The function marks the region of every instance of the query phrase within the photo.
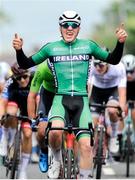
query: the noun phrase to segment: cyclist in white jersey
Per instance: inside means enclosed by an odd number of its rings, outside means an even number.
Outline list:
[[[9,64],[3,61],[1,61],[0,64],[0,96],[1,98],[1,94],[3,90],[4,86],[4,85],[6,81],[12,74],[11,68]],[[0,138],[1,140],[2,133],[2,129],[0,126]]]
[[[109,105],[120,106],[124,112],[125,109],[126,101],[126,74],[125,69],[122,63],[120,62],[119,64],[115,65],[108,64],[103,62],[99,60],[94,60],[93,64],[92,62],[90,77],[89,75],[88,87],[91,92],[90,102],[98,103],[103,104],[101,103],[106,103]],[[117,113],[117,109],[113,108],[108,108],[106,113],[106,120],[107,132],[111,138],[110,139],[110,151],[113,153],[117,153],[119,149],[119,145],[118,140],[121,135],[124,124],[123,121],[119,121],[120,119]],[[95,124],[97,121],[99,116],[98,109],[99,108],[91,108]]]
[[[9,64],[3,61],[1,62],[0,63],[0,95],[2,91],[5,83],[8,78],[12,75],[12,72]]]

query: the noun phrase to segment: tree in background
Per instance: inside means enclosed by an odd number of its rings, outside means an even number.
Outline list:
[[[104,19],[104,20],[102,24],[97,24],[94,29],[92,37],[96,41],[102,46],[106,45],[107,47],[111,49],[113,48],[116,41],[114,32],[119,25],[123,22],[128,33],[128,37],[125,46],[125,52],[123,53],[130,53],[135,54],[135,41],[134,43],[135,35],[135,0],[115,0],[108,9],[105,10],[103,15]]]
[[[0,25],[1,25],[10,21],[10,20],[7,14],[0,8]]]
[[[3,57],[1,57],[2,55],[2,47],[3,43],[2,40],[3,34],[2,31],[3,33],[3,28],[6,24],[10,22],[11,20],[9,16],[8,14],[7,16],[7,14],[2,7],[2,1],[0,1],[0,61]]]

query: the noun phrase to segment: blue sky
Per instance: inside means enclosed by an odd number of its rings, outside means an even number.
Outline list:
[[[14,35],[14,33],[18,33],[24,40],[24,44],[23,49],[25,49],[25,52],[30,51],[35,46],[41,46],[48,42],[58,40],[60,37],[58,22],[58,19],[61,13],[66,10],[73,10],[77,11],[80,15],[82,19],[81,30],[79,36],[81,38],[87,38],[90,33],[92,32],[94,24],[98,22],[102,21],[102,13],[104,9],[108,7],[113,0],[0,0],[0,7],[7,13],[11,20],[11,22],[5,25],[0,28],[0,32],[1,40],[2,44],[0,46],[2,51],[7,52],[13,52],[12,44],[12,40]]]

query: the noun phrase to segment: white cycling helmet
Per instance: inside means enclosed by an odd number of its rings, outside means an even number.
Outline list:
[[[135,56],[131,54],[126,54],[128,55],[123,56],[121,60],[124,65],[126,69],[126,71],[131,71],[135,69]]]
[[[12,72],[10,66],[7,62],[2,61],[1,63],[0,61],[0,83],[5,83],[5,82],[12,74]]]
[[[63,12],[63,13],[59,18],[59,25],[61,25],[65,22],[75,22],[79,24],[80,26],[81,20],[81,19],[79,15],[74,11],[67,11]]]

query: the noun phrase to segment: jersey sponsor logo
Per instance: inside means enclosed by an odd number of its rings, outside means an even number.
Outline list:
[[[74,50],[85,50],[90,48],[87,46],[83,46],[81,47],[76,47],[72,49]]]
[[[58,47],[54,47],[53,49],[54,53],[56,51],[66,51],[67,49],[68,48]],[[71,48],[74,50],[85,50],[90,48],[87,46],[81,46],[83,47],[79,47]]]
[[[8,90],[10,86],[13,82],[13,80],[14,79],[10,78],[6,81],[2,94],[1,97],[8,99],[9,95],[9,94]]]
[[[75,61],[88,61],[90,59],[90,55],[85,54],[83,55],[75,55],[65,56],[67,55],[61,56],[52,56],[54,57],[50,59],[54,62],[70,61],[72,61],[70,60]]]
[[[8,91],[9,86],[13,83],[13,79],[11,78],[10,78],[6,81],[3,92],[5,93],[9,92]]]
[[[53,49],[54,53],[56,51],[66,51],[67,49],[68,48],[58,47],[54,47]]]
[[[55,87],[58,87],[57,79],[55,70],[54,65],[53,63],[48,60],[49,67],[51,68],[52,73],[54,77],[55,85]]]
[[[90,59],[89,64],[88,71],[87,82],[88,82],[90,75],[92,65],[91,67],[91,65],[92,61]]]

